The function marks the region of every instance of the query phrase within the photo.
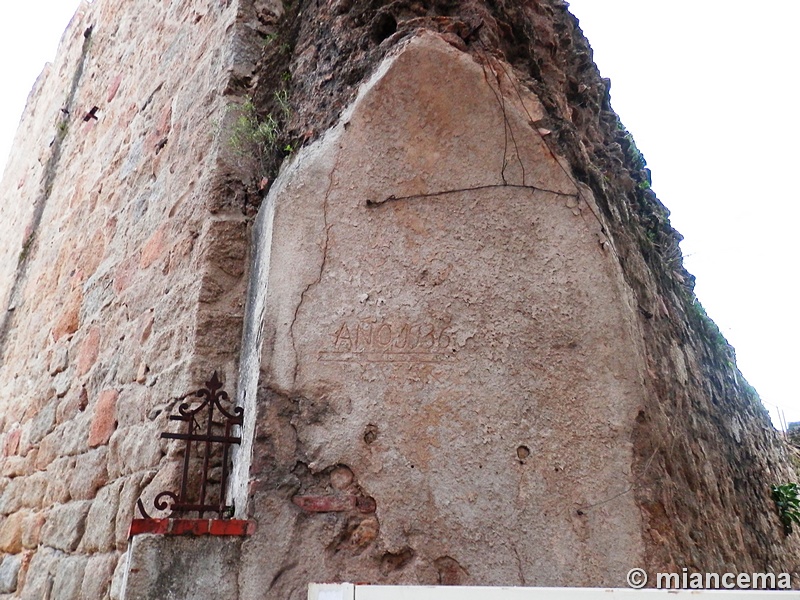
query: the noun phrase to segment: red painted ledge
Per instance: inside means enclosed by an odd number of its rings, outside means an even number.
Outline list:
[[[133,519],[129,528],[128,539],[140,534],[175,535],[193,535],[198,536],[202,535],[223,536],[248,536],[254,534],[256,527],[255,521],[246,520],[198,519],[146,518],[142,519]]]

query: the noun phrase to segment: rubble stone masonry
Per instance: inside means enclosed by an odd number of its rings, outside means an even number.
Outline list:
[[[0,188],[3,234],[0,238],[0,447],[2,471],[0,481],[0,594],[16,592],[14,598],[101,598],[109,596],[111,579],[124,551],[135,502],[171,485],[175,470],[165,444],[158,439],[175,399],[199,387],[216,368],[225,379],[235,379],[243,304],[242,280],[247,256],[245,216],[232,200],[213,192],[220,172],[219,139],[227,113],[226,86],[237,69],[253,68],[235,49],[237,4],[216,0],[183,2],[102,0],[82,4],[63,36],[56,62],[47,66],[32,90]]]
[[[627,568],[732,572],[797,571],[800,544],[784,534],[768,486],[796,479],[787,449],[735,364],[734,354],[697,302],[666,210],[651,191],[643,159],[609,104],[609,88],[592,63],[590,49],[563,0],[450,1],[96,0],[82,4],[30,95],[0,189],[0,598],[83,600],[151,598],[302,599],[308,581],[368,581],[373,583],[622,586]],[[205,523],[142,526],[129,546],[128,533],[137,503],[177,484],[181,459],[177,445],[158,438],[181,399],[201,386],[215,370],[246,413],[229,496],[242,530],[227,540],[232,528]]]

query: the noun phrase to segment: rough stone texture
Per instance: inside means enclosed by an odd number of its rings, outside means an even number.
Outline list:
[[[44,513],[31,513],[23,520],[22,527],[22,544],[25,549],[37,549],[41,540],[41,534],[45,521],[45,517]]]
[[[127,531],[136,500],[175,486],[179,452],[158,438],[177,402],[217,370],[247,410],[245,443],[236,457],[233,490],[237,510],[261,520],[257,535],[242,546],[239,592],[229,578],[223,588],[242,598],[301,598],[309,579],[385,582],[618,585],[633,562],[661,572],[687,566],[707,571],[797,570],[798,543],[782,535],[767,486],[796,478],[754,394],[734,366],[734,354],[696,302],[666,210],[653,195],[642,157],[609,105],[608,86],[591,62],[591,51],[562,1],[355,0],[315,3],[266,0],[165,0],[138,11],[122,0],[97,0],[82,5],[65,34],[56,60],[34,86],[0,190],[0,426],[0,528],[20,562],[17,598],[122,596]],[[277,143],[236,148],[231,142],[248,97],[259,120],[275,119]],[[137,583],[142,590],[159,579],[158,569],[149,568]],[[97,119],[82,119],[95,106]]]
[[[58,566],[53,583],[53,589],[51,597],[54,600],[79,600],[82,585],[88,562],[88,558],[84,556],[74,556],[61,560]]]
[[[278,455],[277,472],[294,482],[278,491],[272,468],[254,467],[261,480],[253,513],[269,514],[274,502],[262,496],[333,495],[342,487],[342,464],[355,476],[346,492],[377,503],[377,514],[320,500],[307,516],[287,502],[282,510],[293,524],[280,551],[249,550],[253,568],[273,573],[275,597],[295,593],[300,580],[386,580],[425,583],[573,585],[619,585],[628,565],[644,560],[639,511],[631,495],[632,429],[643,389],[643,364],[630,293],[603,235],[592,196],[554,156],[536,129],[544,109],[499,60],[482,64],[434,34],[416,37],[379,69],[334,130],[301,153],[273,187],[275,209],[268,278],[262,372],[270,373],[262,402],[282,405],[289,417],[275,422],[265,410],[257,417],[258,437],[279,437],[255,453]],[[577,516],[579,509],[602,504],[604,508]],[[580,437],[558,434],[570,426]]]
[[[18,511],[4,518],[0,527],[0,551],[10,554],[16,554],[22,551],[22,546],[23,524],[28,514],[22,511]]]
[[[88,553],[109,552],[116,548],[116,534],[115,521],[119,506],[119,496],[125,481],[120,480],[102,489],[93,503],[88,513],[86,521],[85,532],[81,542],[81,550]]]
[[[94,408],[94,413],[90,430],[88,444],[90,448],[107,444],[110,438],[117,426],[116,411],[116,404],[120,393],[116,390],[104,390],[101,394]]]
[[[82,501],[56,506],[50,510],[42,534],[42,544],[66,552],[70,552],[75,550],[84,534],[87,517],[92,501]]]
[[[183,600],[205,600],[211,596],[223,600],[236,600],[240,598],[237,579],[241,550],[241,539],[205,536],[200,538],[175,536],[140,535],[134,538],[129,549],[130,559],[127,578],[125,582],[124,595],[125,600],[149,600],[155,598],[173,598]]]
[[[53,591],[53,585],[62,555],[57,551],[50,548],[41,548],[30,558],[25,575],[24,583],[21,587],[21,592],[18,596],[24,600],[40,600],[51,595]]]
[[[95,555],[91,556],[87,563],[79,597],[82,600],[105,600],[109,598],[110,583],[117,563],[118,558],[116,554]]]
[[[231,168],[219,155],[226,153],[230,78],[253,68],[252,45],[239,44],[244,33],[239,2],[161,2],[140,12],[121,0],[100,0],[83,3],[64,34],[55,63],[47,66],[31,92],[10,160],[0,184],[0,219],[7,230],[0,239],[0,481],[0,518],[9,551],[45,545],[76,556],[101,552],[116,565],[139,494],[166,460],[167,444],[158,438],[177,399],[201,386],[214,369],[233,382],[240,339],[249,226],[240,202],[223,200]],[[63,596],[101,598],[108,593],[109,580],[83,586],[77,563],[34,576],[27,595],[40,599],[57,579]],[[173,477],[161,480],[162,489],[176,489],[175,470],[166,469]],[[45,560],[41,550],[32,557],[34,567]],[[97,119],[82,119],[95,106]]]
[[[0,563],[0,594],[8,594],[17,590],[18,578],[22,560],[22,556],[18,554],[14,555],[6,554]]]
[[[136,502],[139,498],[142,490],[152,479],[155,474],[153,471],[149,473],[139,474],[130,476],[124,479],[123,487],[120,492],[117,514],[115,520],[115,535],[116,549],[121,551],[125,549],[127,545],[127,534],[131,521],[134,517]]]
[[[108,466],[109,476],[114,479],[121,476],[150,469],[159,465],[163,454],[162,445],[158,439],[153,439],[152,428],[147,423],[121,429],[117,429],[110,439],[108,451]]]
[[[108,448],[98,448],[77,457],[71,461],[74,465],[69,482],[69,494],[72,499],[82,500],[95,498],[96,491],[108,482]]]
[[[121,600],[124,590],[125,579],[128,571],[128,553],[127,551],[119,555],[114,571],[109,589],[109,593],[111,600]]]
[[[266,561],[267,536],[247,542],[244,587],[257,578],[277,597],[302,597],[304,580],[334,578],[394,582],[439,583],[574,584],[623,583],[628,564],[638,559],[655,573],[696,564],[700,570],[796,569],[797,540],[782,537],[768,485],[796,478],[787,455],[751,389],[735,368],[733,353],[697,303],[666,211],[650,190],[643,159],[609,105],[608,83],[600,79],[574,20],[562,2],[432,3],[334,3],[293,13],[278,31],[295,52],[286,60],[268,48],[254,88],[265,113],[275,111],[276,72],[291,71],[294,114],[286,129],[301,139],[323,138],[298,154],[275,181],[259,215],[244,338],[240,395],[259,398],[251,413],[250,485],[240,481],[237,500],[249,494],[253,516],[268,515],[273,531],[285,532]],[[480,111],[468,110],[468,123],[435,116],[438,87],[452,113],[474,100],[477,84],[455,94],[447,87],[453,75],[427,79],[421,94],[412,73],[385,95],[370,120],[345,107],[367,72],[378,78],[387,67],[378,63],[422,29],[434,30],[457,51],[467,51],[499,93],[488,101],[505,109],[492,138]],[[514,189],[464,190],[482,185],[518,184],[522,169],[534,182],[549,165],[529,149],[541,141],[556,155],[574,187],[564,205],[582,226],[600,230],[590,251],[586,240],[563,247],[565,226],[518,229],[525,220],[507,218],[505,245],[479,244],[495,231],[485,214],[501,224]],[[449,384],[443,362],[404,366],[396,357],[415,323],[436,338],[432,307],[459,325],[471,317],[480,326],[453,358],[492,356],[461,377],[477,385],[444,398],[436,392]],[[605,552],[584,551],[622,521],[633,539],[619,544],[630,554],[614,567]],[[508,470],[479,468],[501,445],[508,445],[504,459],[520,470],[520,484],[503,482]],[[328,476],[344,464],[355,473],[353,488],[343,497]],[[619,310],[618,326],[595,336],[582,313],[603,318]],[[607,478],[590,463],[599,449],[577,451],[594,438],[609,454]],[[528,538],[563,518],[552,547],[548,539],[525,552]],[[459,244],[474,269],[452,267],[439,256]],[[514,115],[529,90],[541,103],[519,124]],[[474,132],[495,154],[464,173],[460,167],[491,151],[468,142]],[[468,420],[469,398],[488,383],[479,415]],[[549,218],[540,191],[525,206],[539,219]],[[375,518],[355,508],[357,498],[375,499]],[[519,501],[520,520],[508,535],[506,513]],[[586,268],[595,251],[608,258],[607,268]],[[488,448],[458,453],[480,433]],[[534,331],[537,336],[494,336],[509,321],[508,331]],[[486,496],[502,507],[469,513]],[[479,181],[493,163],[501,181]],[[542,264],[553,246],[564,262]],[[472,526],[483,534],[468,541],[457,539]],[[484,495],[469,492],[494,479],[497,483]],[[586,477],[601,479],[584,494],[580,484]],[[461,152],[454,168],[447,155],[452,144]],[[531,526],[525,537],[523,508],[530,510]],[[500,267],[492,268],[486,257],[493,250]],[[318,542],[307,554],[298,540]],[[516,397],[502,405],[508,387]],[[421,96],[417,109],[401,111]],[[596,293],[593,281],[613,298]],[[605,567],[605,580],[591,571]],[[472,311],[490,317],[482,324]],[[491,197],[491,212],[480,203]]]

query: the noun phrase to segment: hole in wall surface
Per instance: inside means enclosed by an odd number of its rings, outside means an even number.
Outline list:
[[[368,424],[365,429],[363,437],[365,444],[369,445],[375,442],[378,436],[378,427],[372,424]]]
[[[397,21],[390,13],[384,12],[376,16],[371,27],[371,36],[374,42],[379,44],[397,31]]]

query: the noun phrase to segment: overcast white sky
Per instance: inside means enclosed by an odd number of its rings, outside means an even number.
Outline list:
[[[61,35],[80,4],[80,0],[26,0],[22,1],[4,0],[0,6],[0,74],[3,84],[0,94],[0,168],[4,168],[19,120],[24,108],[28,93],[46,63],[53,60]]]
[[[792,176],[800,163],[800,113],[798,109],[800,46],[797,42],[800,1],[778,0],[762,5],[730,0],[571,0],[570,4],[591,44],[602,75],[611,78],[612,105],[632,134],[652,171],[654,191],[672,212],[671,222],[685,237],[682,248],[688,270],[697,277],[696,294],[736,351],[739,367],[769,408],[781,405],[789,421],[800,421],[800,394],[795,376],[800,373],[800,316],[798,312],[798,228],[800,224],[800,191]]]
[[[800,46],[796,41],[800,20],[799,0],[776,0],[764,5],[728,0],[571,0],[570,6],[592,44],[602,75],[612,79],[612,104],[646,158],[653,175],[653,189],[672,212],[672,223],[686,238],[682,244],[688,270],[697,276],[697,294],[728,340],[735,346],[740,368],[770,409],[781,405],[788,421],[800,421],[800,394],[794,376],[800,372],[800,316],[797,309],[800,212],[800,191],[792,176],[800,162],[800,116],[798,107]],[[78,0],[27,0],[23,2],[4,1],[0,8],[0,60],[3,88],[0,92],[0,163],[4,163],[28,93],[45,62],[53,59],[60,36],[78,5]]]

